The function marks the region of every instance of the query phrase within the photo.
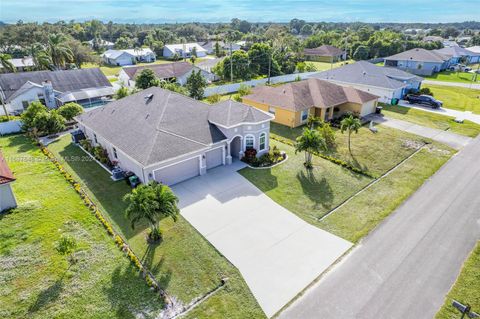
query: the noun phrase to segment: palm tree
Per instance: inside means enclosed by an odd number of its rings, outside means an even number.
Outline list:
[[[159,222],[162,217],[172,217],[175,222],[180,209],[177,208],[178,199],[168,186],[156,183],[157,182],[152,182],[147,185],[141,185],[136,188],[129,194],[124,197],[124,201],[129,202],[126,212],[126,216],[131,222],[132,229],[134,229],[136,224],[141,220],[145,220],[149,223],[150,229],[149,238],[154,241],[161,239],[161,233],[159,229]]]
[[[310,129],[314,129],[315,126],[321,124],[322,122],[322,120],[320,118],[313,115],[310,115],[307,120],[307,125]]]
[[[47,51],[55,68],[58,69],[64,68],[67,62],[73,61],[73,54],[71,49],[66,43],[67,39],[65,35],[61,34],[51,34],[48,38],[47,47]]]
[[[0,54],[0,65],[8,72],[16,72],[15,66],[14,66],[10,60],[12,58],[7,54]]]
[[[305,160],[304,164],[306,168],[312,168],[312,155],[327,149],[327,144],[324,138],[318,130],[308,128],[304,128],[302,135],[296,138],[295,153],[300,152],[305,152]]]
[[[361,121],[357,118],[352,115],[348,115],[350,116],[344,118],[341,122],[341,131],[343,134],[346,130],[348,133],[348,147],[350,154],[352,154],[351,147],[351,133],[353,132],[357,133],[361,126]]]

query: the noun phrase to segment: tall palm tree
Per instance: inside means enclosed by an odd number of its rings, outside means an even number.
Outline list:
[[[124,197],[124,201],[128,202],[128,206],[126,210],[126,216],[131,222],[132,230],[142,220],[146,220],[150,227],[150,239],[155,241],[161,239],[161,234],[159,228],[159,222],[161,218],[168,217],[172,217],[175,222],[180,209],[177,208],[178,199],[168,186],[156,183],[157,182],[152,182],[147,185],[141,185],[136,188],[129,194]]]
[[[361,121],[357,118],[352,115],[351,115],[347,117],[346,117],[342,120],[340,124],[341,131],[343,134],[346,130],[348,133],[348,147],[350,154],[352,154],[351,147],[351,133],[353,132],[357,133],[361,126]]]
[[[16,72],[15,66],[14,66],[10,60],[12,58],[7,54],[0,54],[0,65],[8,72]]]
[[[65,35],[58,33],[49,35],[47,44],[47,48],[46,52],[48,53],[55,68],[58,69],[64,68],[67,62],[73,61],[73,54],[71,48],[66,44],[67,39]]]
[[[327,144],[324,138],[318,130],[308,128],[304,128],[302,135],[296,138],[295,153],[300,152],[305,152],[305,160],[304,164],[306,168],[312,168],[312,155],[327,149]]]

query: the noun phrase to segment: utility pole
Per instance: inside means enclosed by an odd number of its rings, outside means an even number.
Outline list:
[[[271,80],[271,64],[272,56],[273,52],[267,57],[269,57],[268,70],[268,83],[270,86],[271,82],[270,84]]]
[[[232,47],[232,40],[230,40],[230,81],[233,82],[233,64]]]

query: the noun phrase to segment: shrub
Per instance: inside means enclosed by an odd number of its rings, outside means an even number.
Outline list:
[[[98,145],[94,147],[92,152],[95,158],[102,163],[108,166],[111,166],[111,162],[108,156],[108,152],[100,145]]]
[[[68,121],[70,121],[76,116],[80,114],[84,111],[82,107],[79,104],[71,102],[61,106],[58,109],[58,113],[62,116]]]
[[[433,92],[429,89],[431,88],[425,87],[423,88],[421,88],[418,92],[418,94],[423,95],[429,95],[433,97]]]
[[[220,101],[221,97],[219,94],[214,94],[206,98],[207,102],[212,104],[216,103]]]
[[[80,145],[88,152],[91,153],[93,149],[92,142],[90,139],[85,139],[80,141]]]
[[[331,123],[327,123],[323,122],[325,123],[321,123],[319,127],[317,128],[320,132],[321,134],[324,138],[326,142],[328,147],[331,147],[335,145],[335,133],[330,124]]]
[[[242,97],[238,94],[236,94],[232,96],[233,100],[238,102],[242,102]]]
[[[238,91],[238,95],[240,96],[244,96],[250,94],[251,92],[251,87],[247,85],[243,84],[242,83],[239,87]]]

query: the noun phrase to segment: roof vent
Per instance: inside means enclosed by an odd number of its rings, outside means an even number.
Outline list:
[[[149,94],[147,94],[144,98],[144,99],[146,103],[150,102],[153,98],[153,94],[151,93]]]
[[[363,75],[365,76],[367,74],[366,71],[363,71]]]

